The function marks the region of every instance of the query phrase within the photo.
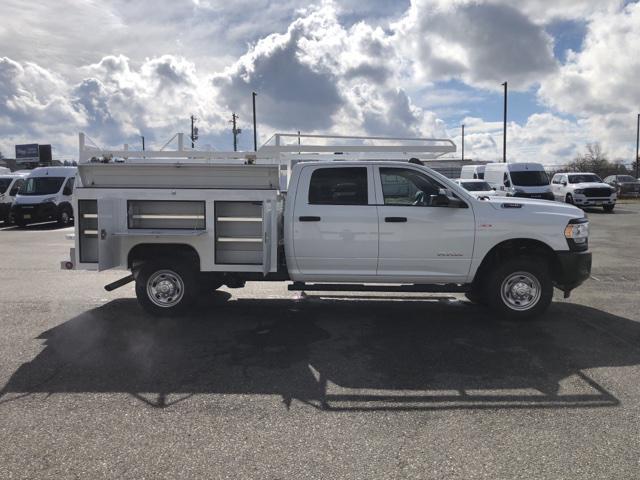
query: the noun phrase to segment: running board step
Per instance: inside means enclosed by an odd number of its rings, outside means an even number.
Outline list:
[[[390,285],[354,284],[334,284],[294,282],[288,286],[288,291],[346,291],[369,292],[413,292],[436,293],[463,293],[469,291],[471,287],[469,284],[412,284]]]

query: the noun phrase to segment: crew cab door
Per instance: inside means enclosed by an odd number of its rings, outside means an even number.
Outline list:
[[[375,277],[378,257],[378,218],[373,187],[373,172],[371,166],[333,165],[308,165],[301,170],[295,201],[293,224],[293,246],[296,265],[302,280],[328,281],[343,280],[368,276]]]
[[[465,282],[470,268],[474,244],[475,228],[474,214],[471,207],[464,208],[432,205],[431,195],[436,195],[443,186],[421,169],[408,166],[398,167],[379,167],[375,166],[376,193],[378,202],[379,224],[379,257],[377,275],[390,282],[408,281],[413,282]]]

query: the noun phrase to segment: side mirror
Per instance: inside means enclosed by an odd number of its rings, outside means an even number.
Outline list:
[[[17,195],[19,191],[19,186],[18,188],[14,188],[9,192],[9,196],[13,196],[12,197]]]
[[[449,198],[446,193],[446,189],[439,189],[437,195],[430,195],[430,205],[436,207],[444,207],[449,206]]]
[[[496,187],[492,187],[490,188],[494,191],[496,191]]]
[[[563,186],[567,186],[567,182],[566,181],[562,181],[561,183]]]
[[[65,187],[63,190],[63,195],[68,196],[72,195],[72,188],[68,187]]]

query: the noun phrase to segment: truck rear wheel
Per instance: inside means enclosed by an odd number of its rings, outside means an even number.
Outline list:
[[[182,314],[194,303],[198,293],[198,283],[196,279],[196,272],[194,268],[185,263],[177,262],[167,264],[158,262],[148,262],[143,264],[136,278],[136,295],[140,304],[147,312],[157,316],[170,316]]]
[[[489,276],[487,287],[487,299],[490,306],[500,317],[512,320],[522,320],[535,317],[543,313],[551,303],[553,294],[553,282],[547,264],[543,259],[523,258],[513,258],[498,266]]]

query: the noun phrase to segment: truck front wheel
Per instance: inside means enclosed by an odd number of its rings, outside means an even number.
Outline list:
[[[198,286],[195,269],[184,263],[173,263],[167,264],[152,262],[146,262],[140,269],[136,278],[136,295],[140,304],[147,312],[157,316],[171,316],[184,313],[194,303],[198,293]]]
[[[513,320],[528,319],[542,314],[551,303],[553,294],[553,282],[547,264],[543,259],[523,258],[513,258],[496,267],[489,277],[489,281],[487,285],[487,300],[494,311],[501,317]]]

